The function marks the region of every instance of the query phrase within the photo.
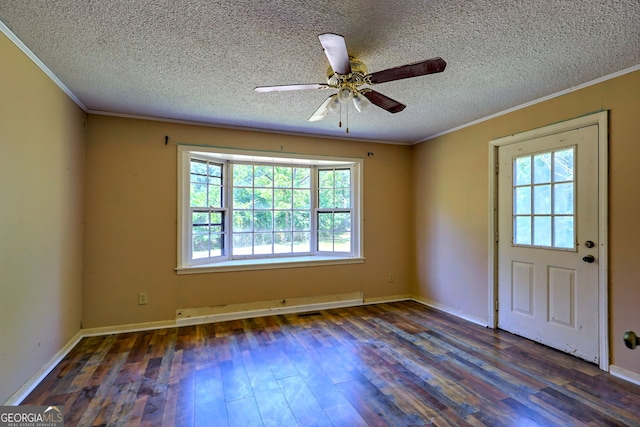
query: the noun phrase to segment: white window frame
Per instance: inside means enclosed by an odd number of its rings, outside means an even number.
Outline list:
[[[338,157],[318,156],[243,150],[186,144],[177,144],[178,153],[177,236],[177,274],[183,274],[297,267],[317,265],[347,264],[364,262],[362,195],[363,159]],[[300,255],[292,254],[249,257],[241,256],[235,257],[231,256],[232,222],[232,206],[230,199],[232,184],[230,163],[272,164],[311,167],[311,253]],[[199,260],[192,260],[190,189],[190,163],[192,157],[223,163],[223,175],[226,179],[223,188],[223,209],[225,213],[225,247],[228,253],[224,256]],[[322,252],[317,249],[317,225],[318,199],[317,179],[318,169],[343,169],[347,167],[351,169],[351,252]]]

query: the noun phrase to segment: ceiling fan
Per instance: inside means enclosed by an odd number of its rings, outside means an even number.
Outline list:
[[[309,119],[309,121],[317,121],[323,119],[329,111],[341,112],[342,106],[352,101],[356,109],[360,112],[371,103],[391,113],[396,113],[401,111],[407,106],[384,95],[363,85],[373,85],[413,77],[442,72],[446,66],[446,62],[442,58],[437,57],[423,61],[387,69],[369,74],[365,64],[348,55],[344,37],[336,34],[326,33],[318,36],[325,53],[330,64],[327,74],[327,83],[283,85],[275,86],[261,86],[254,89],[258,92],[271,92],[278,91],[338,89],[338,92],[328,97]]]

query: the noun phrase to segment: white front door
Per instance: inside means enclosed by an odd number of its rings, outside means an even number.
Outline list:
[[[590,126],[499,147],[498,152],[499,171],[498,182],[498,327],[595,363],[599,362],[599,350],[598,177],[598,125]]]

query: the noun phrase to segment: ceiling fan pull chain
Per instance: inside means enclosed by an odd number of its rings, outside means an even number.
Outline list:
[[[349,122],[348,104],[346,104],[346,134],[350,133],[349,132],[349,125],[348,120]]]

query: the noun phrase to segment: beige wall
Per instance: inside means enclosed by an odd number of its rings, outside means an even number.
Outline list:
[[[365,299],[409,294],[410,244],[407,238],[410,234],[410,147],[404,146],[290,136],[94,115],[88,117],[85,225],[85,258],[83,306],[83,326],[94,327],[175,319],[175,311],[179,309],[363,291]],[[364,253],[367,260],[362,264],[239,272],[179,275],[175,273],[177,244],[177,157],[176,142],[308,154],[364,158]],[[149,292],[149,305],[137,305],[138,291]],[[395,275],[394,283],[388,283],[389,272]],[[170,136],[170,144],[164,145],[164,135]]]
[[[439,137],[412,147],[413,194],[416,214],[414,221],[415,232],[414,243],[415,260],[412,292],[424,298],[483,319],[488,319],[488,144],[491,139],[528,130],[602,110],[609,110],[609,271],[611,358],[613,364],[640,373],[640,353],[626,349],[622,341],[624,331],[631,328],[640,333],[640,245],[640,227],[637,222],[640,206],[640,71],[632,73]]]
[[[40,369],[80,330],[81,314],[82,241],[82,194],[84,167],[83,121],[86,115],[69,98],[4,35],[0,34],[0,148],[0,403],[4,402]]]

